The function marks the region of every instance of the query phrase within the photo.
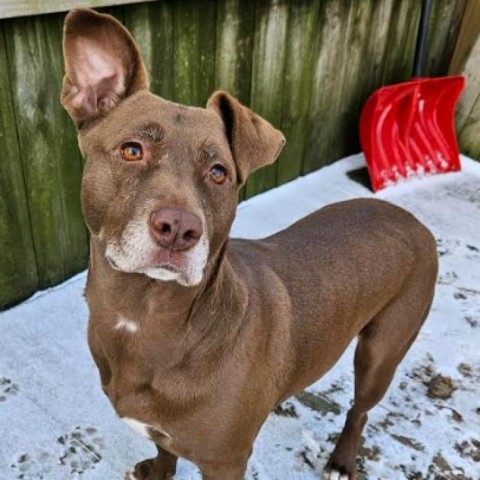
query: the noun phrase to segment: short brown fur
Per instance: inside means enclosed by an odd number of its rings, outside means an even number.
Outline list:
[[[275,161],[285,141],[281,133],[225,92],[215,92],[205,109],[183,107],[148,93],[148,77],[139,51],[129,33],[112,17],[77,8],[66,17],[64,47],[66,73],[61,101],[79,128],[79,143],[86,160],[82,191],[84,217],[91,232],[91,254],[86,296],[90,311],[88,341],[99,370],[103,388],[119,416],[141,421],[159,450],[157,458],[139,463],[126,479],[161,480],[173,477],[178,455],[197,464],[205,480],[242,480],[255,438],[269,413],[281,402],[318,379],[333,366],[353,338],[358,337],[355,361],[355,398],[342,433],[324,473],[324,478],[354,479],[358,442],[369,411],[384,396],[397,366],[415,338],[430,309],[437,272],[436,245],[430,232],[408,212],[380,200],[360,199],[333,204],[314,213],[281,232],[260,241],[227,239],[235,213],[239,189],[251,172]],[[124,271],[106,258],[107,246],[121,243],[132,223],[143,229],[143,218],[171,206],[200,218],[208,239],[208,256],[200,282],[186,287],[178,282],[157,280],[138,271]],[[145,158],[135,164],[121,159],[118,146],[133,139],[142,146]],[[209,180],[215,161],[227,171],[228,181],[218,186]],[[138,332],[119,328],[118,318],[134,320]],[[186,252],[175,252],[181,265]]]

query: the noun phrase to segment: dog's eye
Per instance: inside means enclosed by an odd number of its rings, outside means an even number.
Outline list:
[[[122,156],[124,160],[131,161],[138,161],[143,159],[143,150],[141,144],[133,142],[129,142],[122,145],[120,150]]]
[[[223,166],[219,164],[215,164],[209,171],[209,175],[213,182],[217,184],[222,184],[226,181],[227,177],[227,170]]]

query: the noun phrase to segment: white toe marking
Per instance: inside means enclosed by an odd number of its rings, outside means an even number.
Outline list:
[[[135,321],[129,320],[119,315],[117,318],[117,322],[115,328],[117,330],[124,330],[128,332],[129,333],[135,333],[139,330],[139,326],[138,325]]]
[[[329,480],[340,480],[340,473],[338,471],[334,470],[333,469],[330,473],[330,475]]]
[[[347,475],[341,475],[340,478],[340,480],[349,480]]]
[[[138,480],[138,478],[134,475],[133,471],[127,471],[124,476],[124,480]]]

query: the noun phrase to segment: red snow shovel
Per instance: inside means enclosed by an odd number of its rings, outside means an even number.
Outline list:
[[[466,82],[462,76],[433,78],[421,78],[430,9],[432,0],[423,0],[415,53],[413,77],[411,81],[381,88],[371,95],[364,106],[360,120],[360,141],[365,156],[373,190],[377,191],[406,178],[460,170],[459,151],[454,128],[454,111],[456,102]]]

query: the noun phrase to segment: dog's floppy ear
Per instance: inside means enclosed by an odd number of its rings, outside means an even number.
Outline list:
[[[285,143],[285,139],[282,133],[265,120],[227,93],[222,91],[217,91],[212,95],[207,104],[207,108],[212,109],[220,115],[225,127],[225,131],[237,168],[239,183],[243,184],[250,173],[262,167],[273,163],[279,155]]]
[[[128,31],[112,16],[98,13],[86,8],[79,8],[71,11],[66,17],[64,26],[63,45],[65,72],[61,97],[61,102],[79,128],[87,122],[96,118],[115,107],[121,100],[139,90],[148,89],[149,85],[148,75],[138,48]]]

